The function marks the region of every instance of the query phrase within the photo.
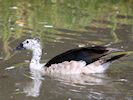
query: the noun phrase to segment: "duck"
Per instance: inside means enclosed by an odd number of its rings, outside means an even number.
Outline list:
[[[44,74],[45,75],[56,75],[54,74],[63,75],[81,74],[89,74],[98,73],[102,73],[106,72],[106,71],[112,63],[125,56],[126,56],[126,52],[125,54],[124,50],[116,48],[112,48],[105,46],[97,46],[81,47],[72,49],[62,53],[54,57],[50,60],[47,63],[43,64],[40,63],[42,52],[42,48],[40,40],[35,38],[30,38],[32,39],[27,39],[22,42],[18,44],[14,50],[28,50],[32,51],[32,57],[29,66],[30,70],[37,70]],[[113,53],[116,52],[123,52],[113,56],[108,56]]]

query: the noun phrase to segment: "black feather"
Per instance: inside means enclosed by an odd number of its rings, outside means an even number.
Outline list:
[[[128,55],[125,53],[121,54],[120,54],[110,58],[110,59],[105,60],[104,64],[105,63],[108,62],[112,62],[122,57]]]
[[[103,56],[107,55],[109,51],[107,48],[108,47],[98,46],[95,46],[91,47],[84,47],[70,50],[56,56],[49,61],[48,62],[45,66],[49,67],[51,64],[56,64],[61,63],[65,61],[69,61],[73,60],[75,61],[79,61],[81,60],[86,62],[86,64],[89,64],[97,60],[98,60]]]

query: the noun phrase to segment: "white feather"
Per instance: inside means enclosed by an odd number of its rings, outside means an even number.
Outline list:
[[[54,64],[49,67],[45,67],[44,64],[40,64],[40,61],[42,53],[42,49],[39,41],[35,39],[28,39],[23,42],[24,49],[25,48],[31,50],[32,50],[33,54],[32,52],[32,58],[30,64],[30,70],[33,71],[31,70],[36,70],[40,71],[44,74],[47,75],[62,74],[82,74],[97,73],[102,73],[108,68],[109,64],[110,63],[104,63],[106,64],[101,63],[102,61],[103,60],[99,60],[95,62],[88,65],[87,66],[85,61],[66,61],[58,64]]]

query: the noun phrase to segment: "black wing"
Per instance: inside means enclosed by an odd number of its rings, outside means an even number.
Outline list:
[[[106,47],[100,46],[96,46],[92,47],[84,47],[70,50],[56,56],[50,60],[49,60],[45,66],[46,66],[48,67],[52,65],[50,64],[56,64],[61,63],[65,61],[70,61],[72,60],[77,61],[81,61],[81,60],[86,62],[86,64],[89,64],[97,60],[103,56],[107,55],[110,50]]]

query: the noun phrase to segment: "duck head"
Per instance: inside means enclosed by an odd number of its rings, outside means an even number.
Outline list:
[[[34,38],[32,39],[27,39],[19,44],[14,50],[23,50],[24,49],[33,51],[34,50],[37,48],[40,48],[41,47],[39,39]]]

